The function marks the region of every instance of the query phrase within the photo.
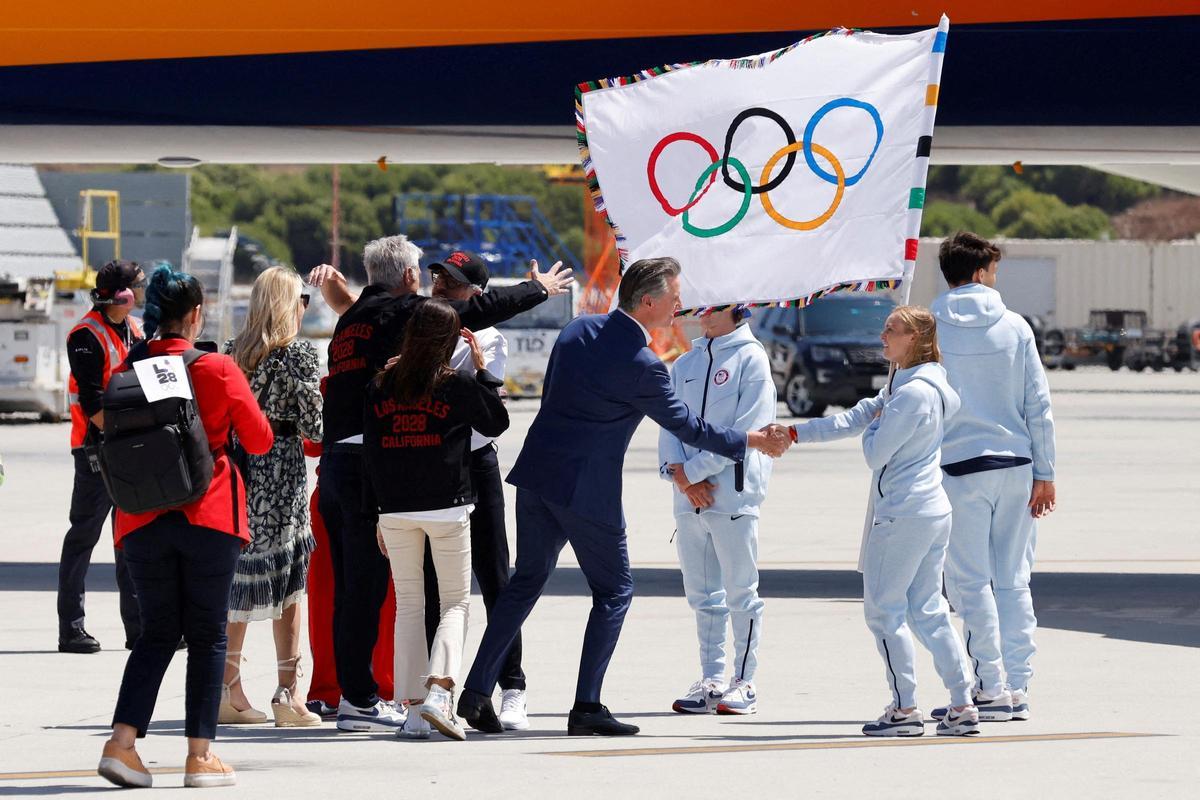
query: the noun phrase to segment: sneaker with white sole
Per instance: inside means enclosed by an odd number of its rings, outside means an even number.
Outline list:
[[[979,723],[980,719],[978,711],[974,706],[967,706],[962,711],[956,712],[951,709],[947,709],[947,715],[938,723],[936,731],[937,735],[952,736],[965,736],[976,735],[980,733]]]
[[[447,737],[464,742],[467,734],[453,712],[453,693],[435,684],[430,687],[429,693],[419,708],[419,715],[431,725]]]
[[[499,721],[505,730],[527,730],[530,726],[527,714],[527,706],[526,691],[519,689],[508,689],[502,691],[501,708],[499,715]]]
[[[978,711],[979,721],[986,722],[1005,722],[1013,719],[1013,701],[1012,696],[1008,690],[1002,690],[996,697],[990,698],[978,693],[973,696],[974,705]],[[936,720],[944,719],[947,714],[948,707],[937,707],[931,713],[932,718]]]
[[[890,704],[875,722],[865,724],[862,728],[862,733],[867,736],[886,737],[910,737],[921,736],[925,733],[923,712],[915,708],[910,713],[903,713],[894,704]]]
[[[1011,719],[1014,721],[1028,721],[1031,717],[1027,690],[1023,689],[1011,689],[1010,691],[1012,702],[1012,714]]]
[[[714,713],[725,692],[726,687],[722,682],[714,679],[707,678],[696,682],[690,687],[684,696],[674,701],[672,708],[676,713],[706,714]]]
[[[733,683],[722,695],[716,707],[716,714],[721,715],[746,715],[755,714],[757,710],[757,701],[756,690],[753,682],[736,679]]]
[[[413,713],[409,712],[403,725],[397,730],[396,734],[397,738],[420,740],[429,739],[431,735],[432,729],[428,721],[423,718],[420,713]]]
[[[333,718],[337,716],[338,712],[338,708],[330,705],[319,699],[313,699],[307,701],[305,705],[308,711],[324,718]]]
[[[110,740],[105,743],[97,770],[98,774],[117,786],[131,788],[150,788],[153,784],[153,778],[133,748],[124,748]]]
[[[344,731],[359,732],[394,732],[402,726],[406,718],[405,709],[387,701],[379,700],[373,706],[362,708],[353,705],[342,697],[337,710],[337,728]]]

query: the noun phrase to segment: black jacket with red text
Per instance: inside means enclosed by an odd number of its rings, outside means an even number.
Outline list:
[[[479,370],[473,378],[454,372],[436,388],[429,399],[414,405],[402,406],[373,380],[368,390],[363,422],[365,480],[364,485],[365,510],[370,514],[437,510],[473,504],[476,497],[470,474],[470,446],[472,429],[488,437],[497,437],[509,428],[509,416],[497,390],[504,384],[485,370]]]

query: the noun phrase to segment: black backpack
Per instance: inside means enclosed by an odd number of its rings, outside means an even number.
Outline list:
[[[203,498],[212,479],[214,460],[192,391],[193,399],[171,397],[148,403],[132,364],[150,355],[144,344],[131,350],[126,363],[129,369],[112,375],[103,395],[104,430],[99,450],[100,471],[115,506],[126,513],[136,514],[176,508]],[[205,352],[191,348],[182,356],[191,386],[190,368]]]

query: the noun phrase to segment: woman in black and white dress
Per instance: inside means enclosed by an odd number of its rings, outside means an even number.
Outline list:
[[[271,618],[278,662],[278,687],[270,704],[277,727],[320,725],[320,717],[307,711],[296,681],[300,674],[300,604],[305,594],[310,554],[315,546],[309,519],[306,467],[301,439],[320,441],[322,434],[322,405],[317,351],[311,344],[296,338],[307,302],[300,277],[290,269],[276,266],[263,272],[254,284],[245,328],[224,346],[244,372],[275,432],[275,444],[265,456],[248,456],[247,499],[251,540],[239,559],[230,598],[228,631],[229,645],[220,718],[222,724],[266,723],[268,716],[252,707],[240,684],[241,651],[248,622]]]

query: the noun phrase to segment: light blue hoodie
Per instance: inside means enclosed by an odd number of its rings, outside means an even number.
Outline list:
[[[775,421],[777,400],[766,351],[745,323],[729,334],[712,339],[702,337],[692,341],[693,349],[679,358],[672,367],[671,378],[674,391],[694,413],[710,423],[745,431],[756,430]],[[772,467],[771,459],[756,451],[749,451],[740,467],[730,459],[682,444],[677,438],[662,429],[659,442],[660,475],[669,482],[672,478],[666,471],[667,465],[682,463],[690,484],[708,480],[716,484],[712,504],[704,513],[759,516],[759,507],[765,498]],[[674,507],[676,516],[696,513],[685,494],[675,488]],[[742,473],[742,490],[738,491],[738,471]]]
[[[998,455],[1032,459],[1034,480],[1054,480],[1055,439],[1048,384],[1031,328],[1020,315],[1007,310],[998,291],[977,283],[969,283],[944,293],[930,306],[938,324],[938,340],[950,384],[962,398],[962,411],[947,424],[942,450],[942,464],[952,464],[981,456]]]
[[[862,434],[862,445],[867,464],[873,470],[872,485],[876,517],[936,517],[951,513],[951,506],[941,485],[940,452],[944,420],[953,418],[960,406],[959,398],[947,381],[945,371],[940,364],[931,362],[896,371],[889,396],[887,389],[840,414],[811,420],[794,426],[798,442],[821,442]]]

